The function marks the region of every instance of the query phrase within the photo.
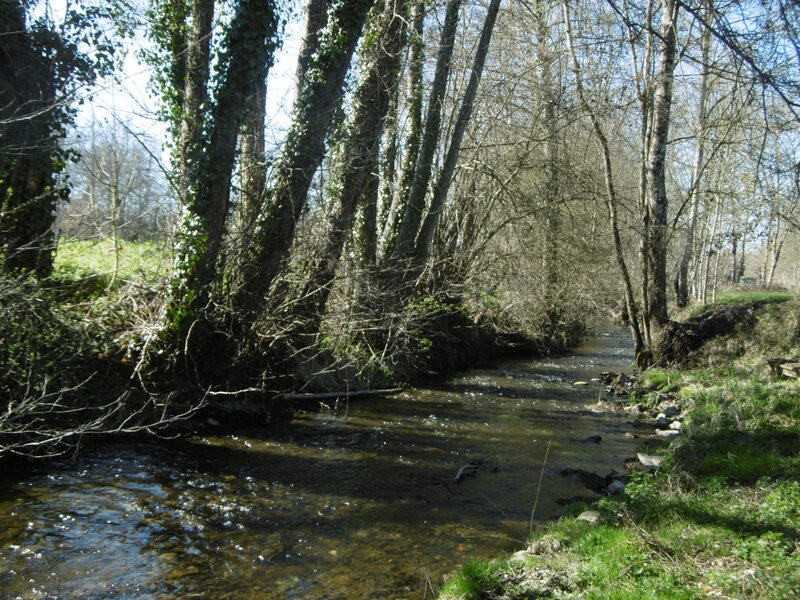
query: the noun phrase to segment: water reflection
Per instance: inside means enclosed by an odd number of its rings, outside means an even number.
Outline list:
[[[143,598],[286,599],[431,598],[431,588],[467,556],[494,556],[523,544],[548,441],[551,445],[536,516],[544,520],[558,514],[558,499],[588,492],[557,473],[564,467],[579,467],[601,473],[620,468],[631,447],[625,433],[631,428],[615,416],[587,410],[599,392],[599,383],[576,389],[574,380],[588,380],[602,370],[626,368],[632,359],[624,331],[590,339],[577,355],[555,359],[505,362],[497,368],[471,371],[432,389],[410,391],[389,399],[361,399],[317,413],[301,413],[288,425],[234,436],[197,438],[185,443],[140,443],[95,452],[75,462],[63,462],[0,489],[0,589],[7,598]],[[481,461],[477,473],[455,484],[458,469],[471,461]],[[581,442],[590,435],[603,435],[601,444]]]

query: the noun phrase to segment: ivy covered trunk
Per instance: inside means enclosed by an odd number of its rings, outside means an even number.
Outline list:
[[[407,10],[411,0],[383,0],[383,11],[375,16],[366,36],[365,46],[362,50],[362,79],[354,98],[351,113],[346,122],[343,139],[337,147],[333,159],[333,171],[330,191],[334,204],[321,244],[315,253],[302,297],[300,311],[307,313],[308,333],[314,333],[324,312],[345,242],[353,227],[357,207],[366,196],[377,196],[377,182],[373,175],[378,170],[379,147],[385,122],[390,108],[393,91],[399,77],[402,54],[406,38]]]
[[[432,173],[434,159],[441,133],[442,110],[450,71],[454,42],[462,0],[449,0],[439,46],[436,67],[430,93],[424,131],[412,181],[393,253],[388,262],[389,267],[405,267],[409,259],[413,258],[415,247],[415,241],[422,221],[428,187]]]
[[[341,0],[331,6],[327,26],[320,37],[318,49],[311,59],[303,81],[300,95],[295,105],[292,123],[280,156],[275,167],[275,178],[267,197],[267,205],[257,221],[252,244],[239,269],[243,283],[234,295],[236,307],[256,315],[264,305],[267,294],[285,259],[293,242],[296,224],[305,205],[311,181],[325,155],[325,139],[336,109],[340,102],[344,80],[368,13],[375,0]]]
[[[188,173],[188,196],[183,221],[179,231],[176,262],[169,315],[180,339],[184,337],[201,310],[209,304],[213,287],[221,277],[220,256],[230,205],[231,180],[240,128],[247,101],[255,92],[265,73],[265,65],[271,65],[277,41],[278,19],[271,0],[241,0],[227,32],[220,59],[220,76],[213,106],[209,110],[209,125],[199,139],[194,162]]]
[[[59,187],[56,176],[63,168],[66,157],[56,142],[63,135],[58,122],[64,108],[57,106],[54,76],[51,67],[36,47],[26,28],[25,13],[22,2],[3,0],[0,12],[0,268],[7,272],[30,272],[42,278],[51,272],[55,237],[53,231],[56,203],[67,191]]]
[[[385,223],[381,236],[381,259],[389,258],[394,251],[400,224],[407,205],[421,144],[423,121],[423,94],[424,30],[425,4],[423,0],[418,0],[414,8],[412,36],[408,59],[407,92],[406,104],[408,133],[405,138],[403,161],[399,181],[389,201],[389,190],[393,190],[394,180],[393,172],[389,182],[389,172],[386,173],[384,183],[384,199],[388,207]],[[392,168],[397,151],[394,148],[394,156],[390,156]]]

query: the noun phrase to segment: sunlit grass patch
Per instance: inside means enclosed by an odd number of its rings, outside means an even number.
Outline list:
[[[114,275],[121,280],[132,280],[136,279],[151,281],[164,277],[169,273],[171,262],[171,254],[169,248],[164,242],[150,241],[121,241],[116,251],[112,240],[99,238],[91,240],[60,240],[55,257],[55,278],[78,278],[95,276],[109,282]]]

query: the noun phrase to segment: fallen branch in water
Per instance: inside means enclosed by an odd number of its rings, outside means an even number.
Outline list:
[[[323,400],[345,398],[376,396],[381,396],[394,395],[404,390],[401,388],[392,388],[394,389],[376,390],[366,390],[346,391],[311,393],[292,393],[286,394],[286,398],[290,400]]]

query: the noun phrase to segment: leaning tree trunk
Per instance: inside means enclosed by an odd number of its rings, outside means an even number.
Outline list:
[[[416,166],[418,160],[423,130],[422,114],[423,102],[423,80],[424,44],[423,40],[425,9],[425,1],[417,0],[414,9],[412,35],[408,61],[408,90],[407,94],[408,130],[404,145],[405,151],[401,168],[399,182],[392,196],[381,237],[381,258],[385,259],[393,254],[396,244],[400,221],[407,205]],[[388,192],[384,196],[388,200]],[[388,177],[384,184],[389,183]],[[391,183],[395,183],[393,176]]]
[[[177,70],[176,78],[182,76],[182,80],[174,82],[176,95],[180,101],[179,162],[179,182],[178,187],[181,201],[185,203],[191,202],[191,179],[197,176],[191,172],[197,168],[203,146],[201,142],[208,98],[208,84],[211,57],[210,52],[215,0],[193,0],[191,8],[191,28],[183,46],[178,46],[175,51],[182,52],[184,56],[176,56],[175,61],[185,61]]]
[[[429,182],[432,175],[433,162],[441,133],[442,110],[451,64],[454,42],[462,0],[448,0],[445,21],[441,35],[436,67],[429,100],[425,125],[418,158],[415,165],[414,175],[393,252],[388,262],[391,267],[401,266],[411,258],[414,252],[416,239],[424,211]]]
[[[271,0],[241,0],[226,36],[225,59],[220,67],[222,75],[214,106],[209,111],[212,126],[207,139],[201,139],[202,149],[196,164],[190,171],[190,196],[179,232],[169,317],[181,340],[185,336],[192,323],[211,298],[211,289],[219,274],[218,263],[230,202],[230,187],[238,136],[247,98],[253,94],[264,71],[263,65],[271,63],[277,42],[278,19]]]
[[[346,238],[352,230],[358,201],[366,194],[377,192],[374,174],[378,166],[378,152],[384,124],[390,108],[391,100],[399,75],[402,53],[406,38],[406,13],[411,0],[383,0],[384,10],[374,19],[374,25],[369,28],[362,56],[364,66],[362,80],[355,94],[351,112],[344,128],[344,137],[335,152],[330,191],[335,203],[332,214],[328,220],[322,242],[314,257],[301,299],[294,309],[301,311],[299,322],[305,322],[305,333],[315,333],[323,316]]]
[[[260,211],[265,189],[266,177],[265,132],[266,102],[266,69],[257,77],[256,88],[247,102],[247,107],[241,130],[241,146],[240,165],[241,177],[240,228],[243,242],[249,238],[249,233]]]
[[[296,224],[305,205],[311,181],[325,155],[325,139],[339,102],[346,74],[368,13],[375,0],[341,0],[330,9],[328,25],[324,31],[317,50],[311,58],[294,111],[292,124],[275,168],[276,176],[267,199],[268,204],[256,223],[252,247],[240,268],[243,275],[243,284],[234,296],[235,305],[254,315],[262,308],[272,283],[279,272],[293,242]]]
[[[668,200],[666,190],[666,154],[669,138],[674,71],[676,60],[677,39],[676,24],[678,4],[676,0],[662,0],[661,47],[659,61],[659,70],[653,110],[653,132],[650,147],[648,169],[648,192],[649,236],[647,249],[649,269],[649,308],[648,312],[651,323],[651,333],[659,330],[668,321],[667,296],[667,280]]]
[[[301,48],[298,57],[296,73],[297,96],[299,100],[302,90],[303,80],[308,69],[312,58],[319,46],[319,36],[325,26],[327,25],[329,0],[308,0],[307,6],[306,27]]]
[[[464,136],[471,117],[473,108],[489,47],[501,0],[492,0],[487,12],[468,83],[451,137],[450,143],[434,189],[430,205],[417,237],[414,254],[417,263],[421,265],[428,257],[443,206],[448,194],[460,153]]]

